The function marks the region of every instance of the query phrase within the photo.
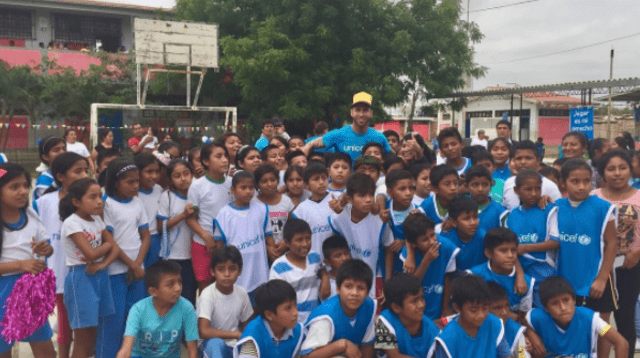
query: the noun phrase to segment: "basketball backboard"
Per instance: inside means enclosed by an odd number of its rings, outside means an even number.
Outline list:
[[[137,64],[158,65],[173,65],[192,66],[206,68],[218,68],[218,24],[210,24],[157,20],[136,18],[134,22],[136,59]]]
[[[152,72],[178,73],[186,74],[186,107],[196,107],[205,74],[208,68],[218,69],[219,46],[218,42],[218,24],[210,24],[135,18],[134,22],[136,62],[137,72],[137,102],[140,107],[145,105],[150,76]],[[196,74],[200,76],[193,103],[191,103],[191,74]],[[147,66],[143,91],[142,87],[142,64]],[[186,66],[184,70],[166,68],[163,66]],[[201,68],[197,71],[192,71],[192,66]],[[158,64],[162,68],[157,68]]]

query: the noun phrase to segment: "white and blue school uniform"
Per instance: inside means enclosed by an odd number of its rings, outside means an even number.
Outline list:
[[[157,216],[160,196],[162,193],[162,189],[160,185],[156,184],[148,191],[140,189],[138,191],[138,197],[142,202],[147,214],[147,218],[149,218],[149,230],[151,237],[151,242],[147,253],[144,260],[144,266],[149,267],[159,259],[161,239],[157,225],[157,220],[153,219]]]
[[[459,317],[455,318],[445,326],[440,334],[436,339],[436,357],[459,358],[475,358],[481,353],[482,357],[508,357],[511,353],[505,354],[508,349],[507,343],[504,339],[504,328],[501,320],[490,312],[482,325],[478,329],[476,337],[470,337],[458,322]]]
[[[437,319],[441,317],[444,287],[445,281],[445,276],[456,271],[456,260],[460,249],[448,240],[437,234],[437,240],[441,245],[439,251],[439,256],[432,262],[431,262],[422,279],[422,285],[426,305],[424,315],[433,320]],[[416,268],[420,265],[423,259],[422,255],[416,251],[416,260],[415,264]],[[401,253],[400,258],[403,262],[406,261],[406,246]]]
[[[497,228],[501,226],[501,218],[504,213],[508,210],[500,204],[490,199],[490,202],[484,206],[478,208],[479,227],[486,232],[494,228]]]
[[[547,240],[558,240],[558,223],[557,219],[558,211],[558,207],[553,204],[548,204],[543,211],[536,205],[526,210],[522,205],[510,211],[503,219],[503,226],[510,229],[518,236],[520,245],[541,243]],[[539,284],[547,278],[555,274],[555,270],[557,254],[557,250],[543,252],[532,252],[524,254],[518,257],[525,273],[535,279],[534,292],[534,306],[538,307],[542,307],[538,293]]]
[[[403,223],[412,210],[419,210],[420,212],[424,212],[420,207],[413,204],[410,204],[406,210],[398,211],[393,210],[393,200],[389,198],[386,202],[386,207],[389,211],[389,225],[393,234],[394,240],[406,240],[403,228]],[[400,258],[400,252],[394,254],[394,263],[393,272],[403,272],[403,262]],[[385,264],[384,258],[381,259],[382,266],[383,280],[385,277]]]
[[[36,200],[43,195],[47,188],[48,188],[55,183],[51,170],[47,169],[40,174],[36,180],[36,181],[33,193],[33,200]]]
[[[189,188],[187,196],[187,201],[198,207],[198,223],[205,231],[213,236],[214,229],[213,222],[219,211],[229,203],[233,201],[233,196],[230,191],[232,178],[225,176],[224,183],[217,183],[210,179],[209,175],[207,174],[202,177],[194,180]],[[200,237],[197,233],[193,233],[193,242],[203,246],[205,245],[204,239]]]
[[[510,318],[507,318],[506,322],[504,322],[505,339],[509,345],[511,354],[516,357],[518,353],[524,353],[525,341],[524,333],[527,328],[514,321]],[[521,352],[519,351],[520,347],[523,351]]]
[[[47,240],[48,234],[36,213],[30,208],[21,212],[20,220],[16,223],[5,223],[3,229],[3,235],[2,250],[0,254],[0,263],[5,263],[33,259],[32,247],[31,245],[33,241],[39,242]],[[3,274],[0,278],[0,316],[0,322],[4,317],[6,310],[5,303],[10,295],[17,281],[24,273],[20,271]],[[20,341],[27,342],[41,342],[50,340],[52,336],[52,330],[47,320],[45,324],[39,328],[31,335]],[[11,349],[15,343],[8,343],[3,336],[0,335],[0,354],[3,354]]]
[[[73,330],[78,329],[98,326],[100,318],[114,314],[115,309],[108,272],[104,269],[89,275],[86,271],[86,259],[70,237],[78,233],[83,235],[93,249],[102,246],[102,235],[107,226],[100,216],[90,216],[94,221],[87,221],[81,218],[74,213],[64,221],[61,231],[63,251],[69,272],[64,281],[65,290],[64,301],[70,326]],[[94,262],[100,262],[105,258],[100,258]]]
[[[516,276],[516,271],[515,266],[509,275],[503,275],[495,273],[490,266],[490,261],[488,262],[474,267],[467,271],[485,279],[487,282],[492,281],[497,283],[507,291],[509,303],[511,311],[516,311],[527,312],[531,310],[532,306],[533,287],[535,280],[525,274],[524,277],[528,289],[524,295],[517,295],[514,291]]]
[[[437,225],[441,223],[448,218],[448,210],[444,210],[447,212],[441,213],[438,207],[438,202],[437,195],[434,194],[429,196],[422,202],[420,206],[423,210],[426,215]]]
[[[68,268],[65,262],[65,257],[61,241],[61,230],[62,224],[59,213],[59,190],[48,193],[33,201],[33,209],[38,215],[41,221],[48,233],[48,240],[53,249],[53,253],[51,257],[47,258],[47,266],[54,271],[56,279],[56,294],[63,294],[64,290],[64,282],[68,272]]]
[[[431,319],[424,315],[422,317],[421,331],[417,335],[413,336],[409,333],[396,314],[389,309],[384,309],[379,316],[376,331],[377,340],[374,348],[382,350],[395,348],[385,348],[393,345],[402,354],[412,357],[430,357],[434,350],[435,346],[435,339],[440,332],[437,326],[433,323]]]
[[[374,343],[375,339],[375,324],[376,302],[369,297],[366,298],[353,317],[348,317],[342,308],[340,301],[340,296],[338,295],[326,301],[312,312],[305,325],[307,332],[307,336],[302,344],[301,355],[305,355],[312,352],[316,349],[338,340],[343,339],[347,339],[357,346],[366,346]]]
[[[320,280],[318,273],[322,266],[322,260],[319,254],[311,252],[306,256],[306,267],[303,269],[291,263],[288,259],[286,254],[275,260],[272,265],[269,276],[269,280],[280,279],[290,283],[296,292],[298,313],[298,321],[304,323],[309,315],[319,304],[319,292]]]
[[[292,217],[304,220],[308,223],[311,229],[312,236],[311,251],[323,255],[322,246],[324,240],[332,235],[332,231],[329,223],[328,218],[333,212],[329,206],[329,202],[332,196],[328,194],[319,202],[314,201],[310,198],[300,203],[291,213]]]
[[[294,358],[299,356],[300,350],[304,335],[303,328],[301,323],[297,323],[293,329],[286,329],[279,340],[275,337],[269,323],[259,316],[254,319],[245,327],[241,336],[233,352],[233,356],[237,358],[240,354],[243,344],[252,343],[255,347],[258,358]]]
[[[183,213],[184,209],[187,204],[187,198],[174,191],[164,191],[159,198],[158,211],[155,218],[149,218],[152,222],[162,221],[162,225],[159,229],[162,233],[159,254],[162,259],[169,260],[173,260],[180,264],[182,268],[181,272],[183,289],[181,295],[191,302],[195,303],[197,284],[191,259],[191,250],[192,230],[186,225],[186,220],[182,220],[170,229],[166,229],[166,221]]]
[[[417,195],[418,194],[414,195],[414,196],[412,200],[412,204],[417,206],[421,206],[424,201],[431,196],[436,194],[432,193],[434,192],[430,192],[427,198],[422,198]]]
[[[343,189],[334,189],[329,186],[328,185],[327,190],[327,191],[330,197],[332,193],[337,200],[338,198],[338,197],[346,192],[346,187]]]
[[[596,196],[590,196],[574,208],[567,197],[556,201],[558,208],[558,225],[560,246],[556,270],[557,274],[567,279],[574,289],[577,296],[588,297],[591,286],[598,274],[603,261],[604,243],[603,237],[607,224],[611,217],[617,218],[617,206],[606,201]]]
[[[456,265],[458,271],[464,271],[483,263],[487,262],[487,258],[484,254],[484,238],[486,234],[479,226],[474,235],[469,242],[465,242],[460,239],[457,228],[454,228],[449,231],[440,233],[441,236],[447,239],[459,248],[461,250],[456,257]]]
[[[266,251],[266,237],[273,234],[267,205],[252,200],[248,207],[237,207],[232,202],[221,209],[214,221],[215,230],[214,235],[214,240],[223,242],[225,246],[232,245],[237,247],[242,255],[243,261],[243,268],[242,273],[235,283],[244,288],[250,295],[261,284],[267,282],[269,269]]]
[[[115,308],[115,314],[107,316],[100,320],[96,345],[96,357],[111,358],[116,355],[122,343],[127,314],[133,305],[144,298],[146,294],[144,280],[134,280],[129,283],[127,277],[128,267],[117,259],[108,266],[109,277]],[[130,259],[135,261],[140,251],[141,243],[140,231],[149,228],[149,221],[143,203],[137,196],[126,199],[118,199],[107,195],[104,205],[104,220],[107,230],[112,231],[115,242]]]
[[[458,174],[458,176],[463,176],[468,170],[472,165],[472,161],[468,158],[464,157],[462,157],[463,162],[461,166],[456,168],[455,168]],[[448,163],[447,162],[447,158],[444,158],[444,164]]]
[[[547,355],[560,356],[585,357],[593,358],[597,358],[597,343],[599,335],[604,335],[608,330],[610,326],[600,318],[599,314],[586,307],[576,306],[575,313],[568,327],[560,327],[549,314],[542,308],[535,308],[527,314],[526,319],[529,324],[539,335],[547,351]]]
[[[334,213],[329,217],[329,223],[333,232],[344,237],[349,245],[352,258],[361,260],[369,266],[374,274],[370,292],[371,297],[375,297],[375,279],[376,273],[382,268],[381,261],[384,261],[384,249],[393,243],[393,236],[390,227],[379,218],[379,216],[369,214],[358,223],[353,223],[351,212],[352,207],[349,203],[340,214]]]

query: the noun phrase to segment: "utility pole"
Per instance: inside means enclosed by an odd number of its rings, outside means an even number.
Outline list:
[[[611,123],[612,101],[612,89],[613,88],[609,87],[608,109],[607,130],[607,139],[611,140]],[[611,49],[610,58],[610,81],[612,80],[613,74],[613,65],[614,53],[614,49]]]

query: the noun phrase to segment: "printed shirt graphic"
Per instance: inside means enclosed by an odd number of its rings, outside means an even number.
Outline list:
[[[627,199],[622,201],[615,201],[607,200],[602,194],[602,189],[598,189],[593,192],[593,194],[617,206],[618,210],[617,239],[618,239],[617,254],[618,256],[625,255],[629,250],[638,248],[640,245],[640,222],[639,218],[640,208],[640,191],[637,191],[634,195]]]
[[[273,231],[273,237],[276,243],[282,242],[284,240],[283,233],[283,229],[286,223],[290,213],[294,208],[293,203],[289,197],[285,195],[282,195],[282,199],[278,204],[272,205],[268,205],[269,217]],[[261,203],[256,197],[254,201]]]

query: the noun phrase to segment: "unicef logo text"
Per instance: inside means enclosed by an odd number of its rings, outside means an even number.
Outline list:
[[[571,243],[578,243],[585,246],[589,245],[592,241],[591,237],[587,235],[582,234],[584,235],[572,234],[573,235],[561,233],[560,235],[560,239],[562,242]]]
[[[350,245],[350,249],[352,256],[361,256],[365,258],[367,258],[371,256],[372,254],[371,250],[363,250],[360,248],[353,245]]]
[[[431,285],[429,286],[423,286],[423,290],[425,294],[432,294],[430,293],[438,294],[442,294],[443,290],[443,286],[441,285]]]
[[[522,235],[519,236],[519,240],[520,244],[524,244],[537,243],[538,241],[538,237],[537,233],[532,233],[528,234]]]

